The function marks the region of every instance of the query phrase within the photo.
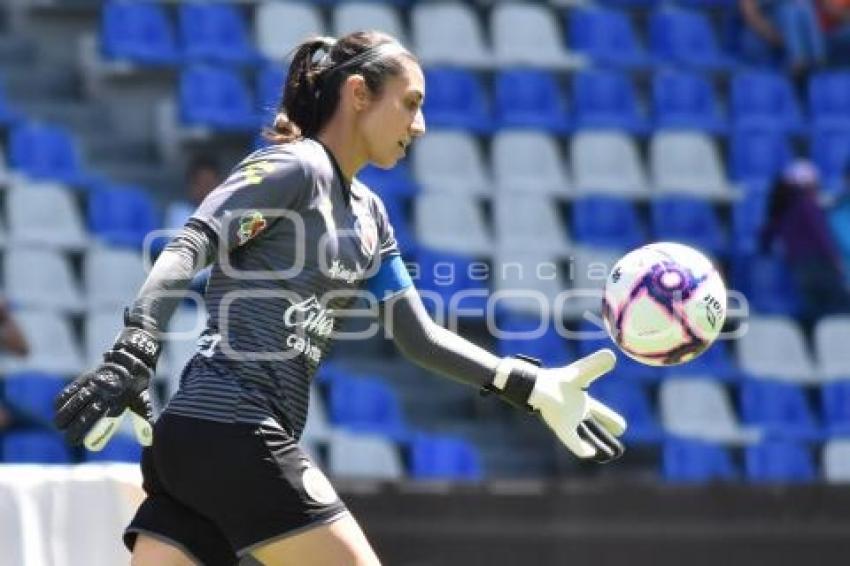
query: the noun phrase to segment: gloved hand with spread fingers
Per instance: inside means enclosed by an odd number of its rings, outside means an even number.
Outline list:
[[[141,445],[150,445],[152,438],[151,424],[152,414],[148,389],[161,349],[161,344],[152,325],[140,317],[130,315],[129,311],[125,311],[125,327],[119,334],[114,345],[104,355],[104,362],[92,371],[83,374],[67,386],[56,398],[54,424],[63,431],[68,444],[77,445],[83,443],[89,450],[98,451],[102,449],[118,429],[127,412],[132,416],[136,436]]]
[[[558,368],[539,368],[535,361],[525,357],[503,358],[497,369],[493,382],[487,389],[497,392],[501,397],[515,405],[537,412],[562,443],[578,457],[604,463],[618,459],[624,452],[624,447],[618,438],[626,430],[626,423],[622,416],[589,395],[587,389],[594,380],[613,369],[616,362],[616,355],[610,349],[601,349],[569,365]]]

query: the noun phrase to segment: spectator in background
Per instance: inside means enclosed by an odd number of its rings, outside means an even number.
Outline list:
[[[186,177],[188,199],[175,202],[168,206],[165,218],[165,227],[176,230],[181,229],[189,217],[203,200],[222,180],[220,164],[214,156],[206,154],[199,154],[192,158],[187,168]]]
[[[761,247],[766,250],[776,246],[784,258],[802,299],[802,318],[804,323],[811,323],[822,316],[839,312],[850,312],[850,298],[844,283],[844,269],[839,252],[828,226],[826,213],[818,203],[819,178],[816,168],[808,160],[798,160],[787,167],[772,188],[768,204],[768,218],[762,234]]]
[[[850,285],[850,162],[845,172],[845,188],[833,206],[829,213],[829,225],[838,249],[843,261],[845,280],[845,284]]]
[[[21,330],[12,316],[8,303],[0,298],[0,351],[21,357],[29,355],[29,346]],[[0,433],[8,429],[33,424],[32,419],[20,414],[11,407],[4,405],[0,400]]]
[[[759,37],[772,47],[781,49],[795,78],[801,80],[814,68],[821,66],[826,62],[826,48],[823,35],[812,0],[739,0],[739,7],[743,18],[749,28]]]
[[[819,0],[817,5],[822,29],[826,39],[829,60],[834,63],[843,64],[850,63],[850,0]]]

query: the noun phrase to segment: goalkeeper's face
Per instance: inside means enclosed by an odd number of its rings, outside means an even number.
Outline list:
[[[368,161],[381,168],[390,168],[406,155],[408,147],[415,137],[421,136],[425,131],[425,123],[421,108],[424,98],[424,76],[418,63],[404,57],[402,74],[387,79],[380,93],[371,100],[369,106],[360,117],[360,128]]]

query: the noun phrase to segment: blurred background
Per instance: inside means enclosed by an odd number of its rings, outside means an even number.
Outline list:
[[[426,137],[414,143],[410,158],[389,172],[366,168],[359,177],[383,197],[405,256],[434,315],[494,352],[535,354],[547,365],[563,364],[610,342],[596,325],[597,301],[572,301],[550,310],[520,299],[501,300],[493,315],[503,331],[547,327],[538,340],[497,339],[488,331],[482,309],[488,293],[532,288],[553,299],[565,289],[600,289],[607,269],[625,252],[647,241],[672,240],[696,246],[714,259],[735,296],[725,338],[693,363],[659,370],[624,358],[593,392],[628,417],[627,454],[607,468],[578,462],[533,418],[410,364],[383,337],[340,343],[315,380],[304,443],[343,494],[387,565],[512,564],[844,564],[850,545],[850,300],[850,2],[838,0],[359,1],[4,0],[0,9],[0,371],[0,563],[12,566],[121,564],[128,561],[118,534],[139,502],[138,447],[128,433],[97,454],[67,448],[51,426],[52,399],[68,379],[95,363],[120,328],[122,311],[145,277],[145,253],[160,251],[166,239],[148,234],[180,227],[197,204],[245,154],[263,144],[259,131],[275,112],[290,50],[309,34],[339,35],[361,28],[388,31],[416,52],[426,73]],[[203,309],[188,301],[176,314],[154,388],[158,407],[167,402],[205,320]],[[564,331],[595,330],[597,340],[569,340]],[[526,275],[514,280],[499,268],[518,264]],[[587,275],[602,265],[602,278]]]

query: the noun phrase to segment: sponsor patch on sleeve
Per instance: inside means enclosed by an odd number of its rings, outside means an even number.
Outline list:
[[[255,237],[266,228],[267,222],[261,212],[255,210],[246,212],[241,216],[237,233],[238,244],[242,245]]]

